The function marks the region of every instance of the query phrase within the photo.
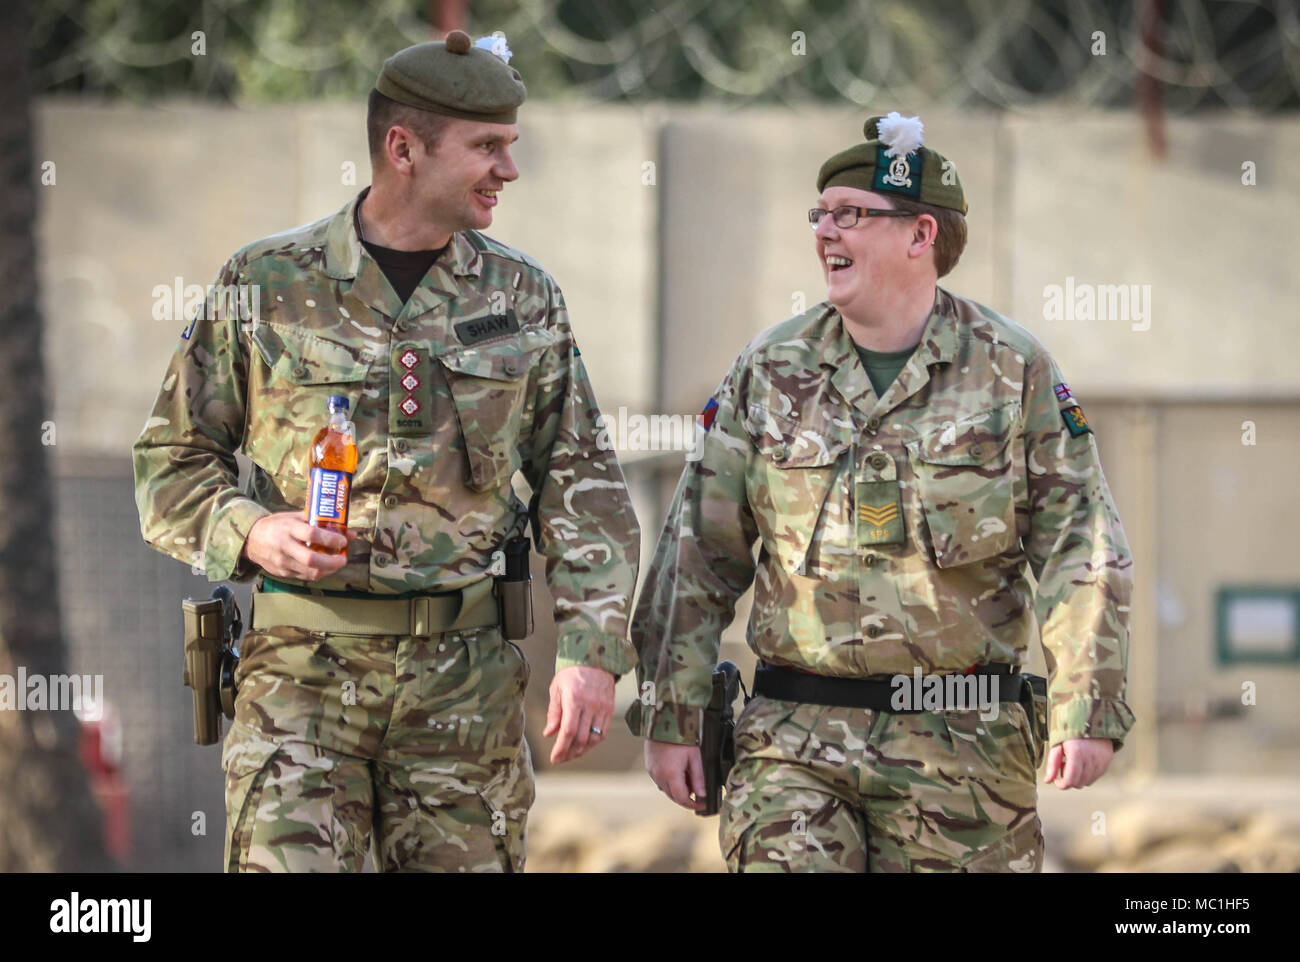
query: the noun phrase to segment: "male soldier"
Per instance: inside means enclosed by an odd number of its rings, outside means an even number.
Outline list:
[[[504,59],[455,30],[445,41],[408,47],[385,62],[371,95],[367,120],[374,182],[334,216],[247,245],[221,269],[218,285],[257,285],[263,310],[251,323],[199,317],[184,334],[134,456],[143,538],[157,549],[187,561],[200,546],[210,581],[258,579],[237,677],[236,716],[223,751],[227,799],[226,869],[245,871],[360,870],[373,824],[377,867],[383,870],[521,871],[526,815],[535,795],[521,699],[529,672],[521,650],[504,638],[493,590],[496,552],[531,522],[554,598],[559,650],[545,735],[559,734],[551,760],[575,758],[606,736],[616,678],[635,664],[625,627],[640,537],[618,461],[595,444],[598,411],[557,284],[534,260],[478,232],[490,225],[499,190],[519,175],[510,153],[525,85]],[[310,528],[304,520],[309,448],[333,394],[351,401],[358,451],[347,536]],[[252,464],[247,486],[238,490],[234,453],[241,448]],[[511,488],[517,468],[532,490],[528,505]]]
[[[952,166],[921,142],[921,122],[894,114],[866,122],[864,142],[832,156],[819,170],[819,207],[809,212],[828,289],[828,301],[761,334],[742,352],[706,409],[703,454],[681,478],[633,624],[640,682],[652,681],[654,697],[628,714],[633,729],[648,736],[645,762],[653,780],[678,804],[699,810],[703,783],[698,739],[720,637],[742,592],[756,583],[747,640],[760,659],[753,697],[739,719],[719,834],[729,870],[1039,871],[1043,854],[1035,781],[1046,733],[1046,698],[1027,698],[1023,665],[1036,612],[1052,678],[1049,777],[1060,787],[1084,787],[1102,774],[1134,721],[1124,697],[1132,558],[1088,426],[1056,363],[1029,332],[989,309],[936,286],[964,248],[966,200]],[[974,670],[997,715],[927,695]],[[915,672],[925,700],[909,702]],[[1036,599],[1025,577],[1028,567],[1038,581]]]

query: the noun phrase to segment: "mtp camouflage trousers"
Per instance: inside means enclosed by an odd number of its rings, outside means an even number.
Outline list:
[[[225,870],[254,872],[361,871],[373,832],[376,869],[382,871],[513,872],[523,871],[526,817],[534,798],[533,770],[524,732],[523,695],[529,671],[522,652],[496,626],[418,637],[339,634],[280,627],[248,634],[241,645],[235,720],[223,747],[227,809]]]
[[[1024,708],[1019,702],[999,702],[996,717],[984,721],[978,709],[929,711],[911,714],[797,703],[757,696],[750,700],[736,723],[736,761],[728,780],[720,820],[721,849],[730,872],[809,871],[884,872],[1040,872],[1045,847],[1036,806],[1036,776],[1044,751]]]

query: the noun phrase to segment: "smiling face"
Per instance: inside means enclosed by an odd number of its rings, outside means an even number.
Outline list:
[[[426,153],[418,143],[414,150],[420,155],[415,164],[414,188],[417,203],[431,221],[451,232],[469,229],[485,229],[492,224],[492,211],[498,202],[497,194],[505,184],[518,178],[519,172],[511,156],[510,146],[519,138],[517,125],[450,119],[432,153]]]
[[[860,217],[856,225],[848,229],[836,227],[832,216],[823,216],[815,232],[816,248],[827,285],[827,300],[843,313],[854,315],[862,313],[862,308],[880,300],[880,295],[906,280],[910,282],[918,268],[932,259],[918,257],[915,251],[916,217]],[[822,192],[817,206],[830,211],[840,206],[893,209],[895,204],[886,196],[851,187],[833,186]]]

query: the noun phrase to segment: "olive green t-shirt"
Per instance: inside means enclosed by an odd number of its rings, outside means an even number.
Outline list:
[[[865,348],[855,342],[854,346],[865,369],[877,397],[881,397],[895,379],[915,350],[916,346],[896,352],[877,352]]]

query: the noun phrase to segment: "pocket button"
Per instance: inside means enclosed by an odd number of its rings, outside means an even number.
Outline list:
[[[887,466],[888,458],[884,453],[878,452],[871,455],[869,459],[869,463],[871,467],[877,470],[882,470]]]

